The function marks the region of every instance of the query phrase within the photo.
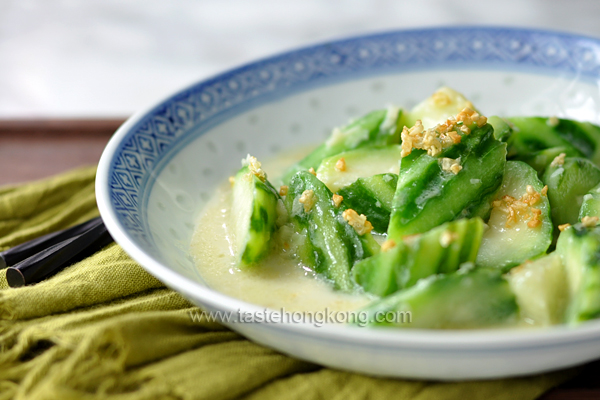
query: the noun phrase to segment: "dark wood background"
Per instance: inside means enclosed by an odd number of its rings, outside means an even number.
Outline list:
[[[43,178],[80,166],[97,164],[104,147],[112,135],[123,122],[125,118],[108,119],[13,120],[0,120],[0,185],[19,183]],[[600,361],[585,365],[581,375],[542,396],[542,400],[587,399],[600,399]]]
[[[80,166],[97,164],[103,149],[114,132],[124,122],[123,118],[92,120],[85,119],[59,120],[0,120],[0,184],[18,183],[42,178]]]

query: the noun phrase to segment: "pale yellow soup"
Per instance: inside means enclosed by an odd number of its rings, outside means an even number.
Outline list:
[[[229,184],[222,184],[202,212],[197,222],[191,245],[191,249],[202,277],[210,287],[224,294],[258,305],[277,310],[294,311],[349,311],[359,309],[374,299],[366,294],[348,294],[334,291],[329,284],[279,246],[275,246],[274,251],[262,264],[252,268],[241,270],[236,265],[233,230],[231,226],[231,209],[232,191]],[[285,168],[298,160],[307,153],[308,148],[292,153],[283,153],[278,157],[262,164],[270,178],[280,174]]]

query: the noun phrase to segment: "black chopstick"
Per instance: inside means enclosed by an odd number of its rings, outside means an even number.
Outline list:
[[[55,274],[62,269],[87,257],[114,241],[100,218],[98,218],[60,232],[62,240],[56,244],[56,236],[47,235],[37,239],[34,246],[27,247],[30,251],[34,248],[40,250],[6,269],[7,283],[12,287],[18,287],[39,282]],[[28,254],[23,249],[19,254]],[[43,241],[44,237],[48,241]]]
[[[0,253],[0,269],[12,266],[39,252],[63,241],[74,237],[94,227],[103,223],[101,217],[97,217],[72,227],[59,231],[50,233],[21,244],[13,247]]]

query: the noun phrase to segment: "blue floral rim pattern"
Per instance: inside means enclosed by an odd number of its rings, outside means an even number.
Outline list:
[[[470,27],[398,31],[331,42],[290,52],[247,65],[194,85],[174,95],[145,114],[126,134],[113,156],[108,173],[111,204],[123,228],[133,240],[137,240],[152,248],[153,244],[146,225],[144,198],[166,157],[189,135],[200,135],[232,113],[266,102],[278,96],[354,78],[389,73],[431,69],[452,69],[468,67],[480,69],[511,68],[558,74],[577,74],[582,77],[596,80],[600,78],[600,40],[562,33],[520,29]]]

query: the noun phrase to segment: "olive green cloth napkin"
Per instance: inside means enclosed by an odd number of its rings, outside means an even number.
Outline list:
[[[202,313],[176,293],[166,288],[127,256],[118,245],[113,244],[89,258],[36,285],[15,289],[7,286],[4,272],[0,272],[0,399],[229,399],[238,398],[261,399],[363,399],[367,398],[426,399],[533,399],[577,373],[572,370],[515,379],[450,383],[378,378],[325,368],[292,358],[256,344],[222,326],[204,319],[191,319],[191,313]],[[98,214],[94,194],[94,168],[76,170],[50,179],[19,186],[0,188],[0,251],[45,233],[84,221]]]

